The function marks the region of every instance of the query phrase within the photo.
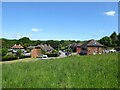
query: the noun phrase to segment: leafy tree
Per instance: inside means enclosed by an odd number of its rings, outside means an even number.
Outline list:
[[[19,60],[19,58],[22,54],[22,51],[20,50],[18,50],[16,54],[16,55],[18,58]]]
[[[118,35],[118,39],[120,40],[120,32]]]
[[[27,47],[31,45],[31,41],[28,37],[25,37],[21,38],[17,41],[19,41],[19,45],[20,43],[26,50],[27,48]]]
[[[60,44],[60,42],[56,40],[49,40],[45,42],[47,43],[46,44],[52,45],[51,46],[55,49],[57,49],[59,44]]]
[[[2,40],[2,48],[7,48],[8,49],[12,46],[17,43],[17,40],[13,39],[15,40],[9,40],[4,38],[0,39]]]
[[[35,40],[35,45],[38,45],[42,44],[42,41],[38,40],[36,42]]]
[[[30,41],[31,40],[27,37],[22,37],[24,38],[20,38],[19,41],[25,43],[29,43]]]
[[[2,48],[2,56],[6,56],[7,52],[8,54],[8,49],[6,48]]]
[[[70,40],[70,43],[75,43],[77,41],[73,40]]]
[[[77,40],[76,43],[81,43],[81,41],[79,40]]]
[[[120,32],[117,37],[118,37],[118,46],[120,46]]]
[[[101,39],[100,38],[100,43],[106,46],[111,46],[112,45],[112,41],[110,37],[106,36],[104,37]]]
[[[118,37],[116,33],[117,32],[113,32],[110,37],[112,41],[112,46],[116,46],[118,42]]]
[[[58,53],[58,50],[53,50],[52,53],[54,54]]]

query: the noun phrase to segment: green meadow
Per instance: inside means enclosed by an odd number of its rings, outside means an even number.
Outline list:
[[[118,54],[114,53],[110,54],[94,55],[76,56],[72,56],[58,59],[42,60],[36,60],[32,62],[17,62],[8,64],[2,64],[2,87],[5,88],[118,88]],[[38,59],[40,58],[35,58]]]

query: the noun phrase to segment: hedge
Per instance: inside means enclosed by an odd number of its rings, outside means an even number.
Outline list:
[[[2,61],[9,61],[18,59],[18,58],[17,56],[11,55],[7,55],[9,56],[4,56],[2,57]],[[29,58],[31,56],[22,56],[24,55],[20,56],[19,59],[25,58]]]
[[[58,54],[45,54],[49,57],[58,57]]]

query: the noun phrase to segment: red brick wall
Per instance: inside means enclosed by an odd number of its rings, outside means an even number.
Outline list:
[[[36,57],[40,56],[41,52],[41,49],[32,49],[31,52],[31,56],[32,58],[36,58]]]
[[[79,53],[81,52],[81,48],[80,47],[76,47],[76,52]]]
[[[97,53],[102,53],[102,49],[103,51],[102,47],[88,47],[87,50],[88,48],[87,54],[90,55],[88,54],[93,54],[94,52]]]

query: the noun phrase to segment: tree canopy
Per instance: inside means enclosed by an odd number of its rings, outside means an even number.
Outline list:
[[[2,43],[2,48],[7,48],[8,49],[14,45],[15,44],[21,44],[26,50],[28,46],[32,45],[33,46],[41,44],[46,44],[51,45],[54,49],[58,49],[65,48],[69,45],[73,43],[82,43],[86,41],[84,41],[76,40],[78,41],[74,40],[59,40],[61,41],[57,40],[46,40],[48,41],[42,40],[30,40],[29,37],[22,37],[24,38],[20,38],[19,40],[14,39],[12,40],[6,39],[4,38],[0,39]],[[116,32],[114,32],[109,36],[105,36],[100,39],[99,42],[107,47],[120,47],[120,34],[119,32],[118,36]]]

